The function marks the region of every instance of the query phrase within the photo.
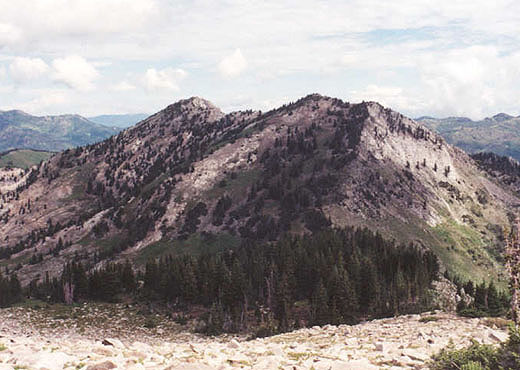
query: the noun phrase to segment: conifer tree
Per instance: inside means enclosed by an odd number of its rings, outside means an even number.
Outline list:
[[[289,330],[290,306],[291,299],[290,297],[289,286],[287,276],[284,272],[276,285],[276,302],[274,314],[276,319],[279,323],[279,330],[283,332]]]
[[[328,300],[327,291],[324,285],[322,280],[320,280],[315,288],[312,300],[312,320],[314,325],[324,325],[330,322],[330,314],[328,304]]]
[[[515,220],[515,226],[510,235],[505,231],[504,231],[506,243],[505,258],[506,256],[506,266],[509,273],[510,280],[511,300],[511,313],[514,323],[518,326],[520,319],[520,219],[518,216]]]

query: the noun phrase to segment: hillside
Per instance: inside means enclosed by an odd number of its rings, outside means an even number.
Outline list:
[[[514,159],[510,157],[498,155],[494,153],[479,152],[472,155],[472,158],[478,163],[479,167],[486,171],[492,177],[497,179],[500,183],[510,187],[512,191],[513,191],[520,195],[520,163]]]
[[[96,123],[106,126],[113,127],[126,128],[132,126],[137,123],[143,120],[149,116],[149,114],[116,114],[114,115],[103,115],[88,117],[89,120]]]
[[[471,119],[462,117],[452,117],[440,119],[425,117],[418,118],[417,120],[443,136],[449,144],[455,145],[462,149],[468,153],[487,152],[492,152],[501,155],[512,157],[520,161],[520,117],[515,117],[502,113],[479,121],[472,121]]]
[[[83,117],[76,115],[44,116],[43,117],[33,116],[18,110],[0,112],[0,152],[7,151],[13,149],[31,149],[49,151],[58,151],[101,141],[119,132],[119,129],[105,126],[92,122]]]
[[[11,167],[18,168],[27,169],[33,166],[38,165],[42,162],[50,158],[54,153],[46,151],[42,151],[26,149],[21,149],[19,150],[11,150],[0,154],[0,167]]]
[[[513,190],[480,168],[472,158],[420,124],[373,102],[354,104],[318,95],[310,95],[296,102],[266,113],[248,111],[225,114],[206,100],[195,98],[179,101],[115,136],[100,143],[60,153],[20,180],[18,192],[3,192],[0,231],[5,236],[1,265],[19,269],[19,276],[25,283],[48,272],[57,276],[65,262],[74,257],[92,266],[105,259],[130,259],[141,266],[150,258],[166,254],[197,253],[231,248],[246,240],[265,242],[277,240],[286,233],[300,234],[318,231],[328,226],[366,226],[400,242],[415,244],[433,250],[448,271],[476,280],[500,277],[501,226],[508,223],[520,200]]]

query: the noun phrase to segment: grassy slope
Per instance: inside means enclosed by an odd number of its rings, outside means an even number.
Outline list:
[[[22,149],[23,150],[16,150],[0,155],[0,167],[7,167],[7,166],[26,169],[38,164],[42,161],[49,159],[54,153],[50,152],[43,151],[39,151]]]
[[[225,250],[234,249],[239,245],[240,241],[238,237],[225,233],[221,233],[216,235],[204,236],[198,233],[195,233],[185,240],[172,240],[174,241],[162,240],[148,246],[141,250],[137,260],[138,264],[145,264],[148,260],[167,255],[181,255],[185,254],[198,255],[206,253],[216,253]]]
[[[445,221],[433,227],[421,221],[416,223],[404,223],[397,219],[389,220],[389,232],[397,241],[406,242],[413,241],[418,244],[428,246],[437,256],[449,273],[460,277],[464,280],[471,280],[477,282],[494,280],[494,281],[504,282],[503,268],[499,267],[486,249],[486,244],[475,230],[465,225],[459,224],[452,219],[446,217]]]

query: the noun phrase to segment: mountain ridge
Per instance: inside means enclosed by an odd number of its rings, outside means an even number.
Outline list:
[[[12,149],[30,149],[52,151],[57,151],[64,150],[69,148],[88,144],[103,140],[117,133],[118,129],[101,125],[90,121],[82,116],[75,114],[68,114],[53,116],[49,115],[45,116],[34,116],[19,110],[0,111],[0,151],[6,151]]]
[[[494,116],[475,121],[465,117],[450,117],[444,118],[420,117],[416,119],[424,124],[429,128],[441,134],[448,142],[461,148],[471,154],[482,152],[493,152],[497,154],[511,157],[520,160],[520,134],[518,128],[520,125],[520,117],[515,117],[505,113],[499,113]]]
[[[151,114],[140,113],[135,114],[107,114],[92,116],[87,117],[90,121],[107,126],[112,127],[127,128],[147,118]]]
[[[10,237],[4,244],[11,260],[0,262],[14,267],[13,261],[19,261],[26,281],[42,276],[44,271],[58,274],[63,263],[74,256],[90,264],[113,258],[130,259],[138,263],[165,253],[179,253],[230,247],[245,240],[273,241],[288,233],[312,233],[330,225],[337,227],[354,226],[368,227],[403,242],[411,242],[433,250],[450,271],[482,279],[503,274],[496,257],[500,247],[501,227],[509,222],[510,213],[520,202],[516,193],[478,167],[472,158],[420,124],[375,102],[353,104],[333,98],[314,94],[268,112],[243,111],[225,114],[208,101],[195,97],[174,103],[138,124],[103,142],[60,153],[21,180],[19,190],[5,198],[0,230]]]

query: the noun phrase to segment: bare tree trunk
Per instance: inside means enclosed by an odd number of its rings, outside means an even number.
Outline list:
[[[72,283],[68,282],[66,282],[63,287],[64,298],[65,304],[70,305],[74,304],[73,303],[74,297],[74,286]]]
[[[242,330],[246,328],[247,326],[247,321],[246,323],[247,317],[248,303],[247,296],[248,295],[244,294],[244,301],[241,316],[241,323],[240,325]]]
[[[512,297],[511,298],[511,312],[514,323],[518,326],[520,313],[520,218],[516,217],[514,227],[510,235],[505,231],[506,249],[506,266],[510,276],[510,285]]]

